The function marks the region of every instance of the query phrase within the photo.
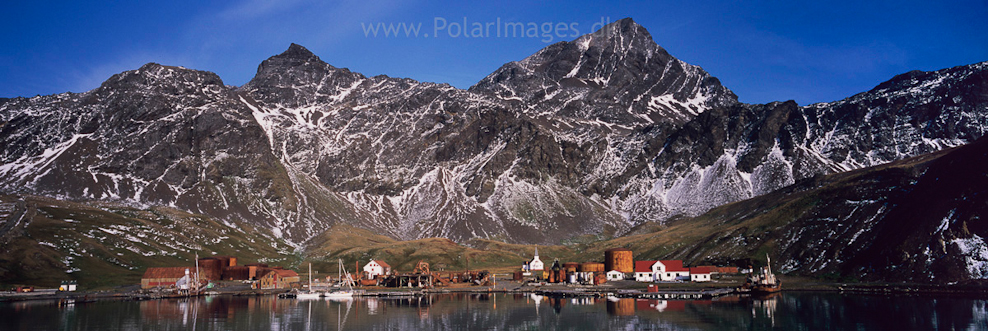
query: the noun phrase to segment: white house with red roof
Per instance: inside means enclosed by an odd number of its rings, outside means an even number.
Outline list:
[[[368,279],[372,279],[379,275],[387,275],[391,273],[391,267],[386,262],[379,260],[372,260],[367,264],[363,268],[364,273],[366,274]]]
[[[643,282],[653,282],[657,280],[657,275],[655,269],[654,270],[655,264],[659,261],[653,260],[649,261],[635,261],[634,276],[636,281]]]
[[[656,280],[661,281],[690,280],[690,269],[683,267],[682,260],[658,260],[653,266],[653,271],[656,275]]]
[[[693,267],[689,269],[690,280],[694,282],[706,282],[711,280],[710,276],[711,272],[709,267]]]

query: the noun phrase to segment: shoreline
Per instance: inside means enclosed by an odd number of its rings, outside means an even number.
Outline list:
[[[453,293],[527,293],[555,297],[608,297],[695,300],[733,294],[744,295],[736,290],[738,286],[732,282],[708,283],[642,283],[631,281],[620,281],[597,285],[546,284],[538,285],[504,280],[503,285],[438,288],[367,288],[362,296],[371,297],[391,297],[414,296]],[[784,283],[782,293],[805,292],[892,295],[941,296],[988,298],[988,287],[978,284],[920,284],[898,283],[827,283],[796,280],[788,284]],[[0,303],[33,300],[54,300],[70,302],[89,302],[103,300],[127,300],[136,301],[208,296],[259,296],[278,295],[291,292],[288,290],[246,290],[234,287],[209,290],[195,295],[177,295],[144,290],[136,291],[108,291],[62,292],[47,290],[26,293],[0,292]],[[646,291],[649,284],[657,286],[654,292]]]

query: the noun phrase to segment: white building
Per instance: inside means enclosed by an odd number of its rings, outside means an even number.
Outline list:
[[[689,269],[690,276],[690,280],[694,282],[706,282],[711,280],[710,275],[710,271],[708,267],[694,267]]]
[[[622,272],[615,270],[611,270],[606,273],[606,277],[608,281],[623,280],[624,280],[625,276],[626,275]]]
[[[653,271],[656,275],[656,280],[662,281],[690,280],[690,273],[689,269],[682,266],[682,260],[658,260],[653,266]]]
[[[533,259],[529,264],[529,270],[532,271],[543,271],[544,269],[544,263],[540,260],[537,248],[536,246],[535,250],[535,254]]]
[[[62,281],[62,282],[58,290],[59,291],[76,291],[77,287],[77,283],[74,279],[70,281]]]
[[[364,273],[366,274],[368,279],[372,279],[379,275],[387,275],[391,273],[391,268],[388,264],[383,261],[376,260],[372,260],[367,264],[363,268]]]
[[[658,279],[658,275],[656,272],[656,265],[659,261],[635,261],[635,267],[634,272],[635,280],[639,282],[653,282]]]

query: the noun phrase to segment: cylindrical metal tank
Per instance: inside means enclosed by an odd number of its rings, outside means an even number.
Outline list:
[[[580,265],[580,270],[578,271],[585,272],[590,272],[601,273],[606,272],[604,263],[594,262],[588,262]]]
[[[605,268],[607,271],[616,270],[620,272],[629,273],[634,272],[634,263],[632,251],[626,248],[613,248],[605,251]]]
[[[200,258],[198,262],[201,272],[200,278],[208,280],[219,280],[222,274],[221,261],[214,258]]]
[[[579,269],[580,265],[579,263],[573,262],[565,262],[567,263],[563,263],[563,269],[568,272],[575,272]]]
[[[250,267],[240,266],[235,266],[233,267],[229,267],[224,270],[223,276],[222,276],[224,280],[247,280],[251,277],[249,275],[250,271]]]
[[[220,263],[221,268],[225,268],[229,266],[230,257],[228,256],[214,256],[210,258],[212,258],[217,260],[221,262]]]

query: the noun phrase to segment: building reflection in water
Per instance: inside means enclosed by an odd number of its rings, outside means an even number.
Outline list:
[[[196,320],[202,319],[234,321],[247,324],[262,317],[272,322],[284,320],[293,315],[303,315],[303,319],[310,318],[308,311],[315,307],[318,316],[326,315],[326,308],[330,308],[336,324],[346,324],[346,316],[351,315],[358,320],[360,316],[390,316],[389,307],[411,313],[423,322],[437,315],[441,316],[461,307],[494,311],[497,304],[495,295],[474,293],[437,296],[412,296],[397,298],[362,298],[339,300],[303,300],[281,299],[271,296],[248,297],[216,297],[164,300],[153,300],[140,302],[140,310],[143,321],[156,321],[186,328],[195,326]],[[509,307],[519,308],[518,303],[535,309],[534,317],[540,316],[543,304],[548,305],[556,315],[561,315],[568,310],[591,309],[595,306],[605,305],[607,316],[631,316],[648,311],[662,313],[682,314],[696,309],[688,307],[711,306],[712,300],[663,300],[608,297],[604,298],[583,297],[573,298],[554,298],[531,293],[523,294],[502,295],[508,302]],[[753,318],[770,320],[774,327],[778,296],[750,300],[750,313]],[[438,310],[433,309],[435,305],[442,303]]]
[[[772,293],[765,296],[755,297],[752,298],[752,317],[757,318],[763,316],[771,321],[771,326],[775,326],[776,322],[775,317],[775,313],[778,308],[778,303],[781,293]]]
[[[346,301],[281,299],[271,296],[249,297],[228,296],[140,301],[100,301],[88,303],[57,303],[52,301],[0,302],[1,328],[59,330],[84,328],[95,329],[210,329],[233,330],[272,329],[299,330],[372,329],[406,330],[423,329],[791,329],[849,329],[894,326],[898,329],[983,329],[988,323],[988,301],[981,299],[901,296],[897,297],[786,293],[769,297],[727,296],[712,300],[664,300],[620,298],[553,298],[530,293],[486,294],[449,293],[436,295],[370,298],[358,298]]]
[[[635,315],[635,299],[631,298],[624,298],[608,297],[606,301],[607,309],[608,314],[614,316],[631,316]]]

